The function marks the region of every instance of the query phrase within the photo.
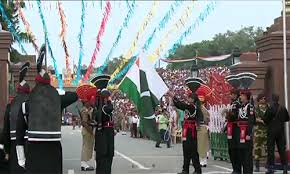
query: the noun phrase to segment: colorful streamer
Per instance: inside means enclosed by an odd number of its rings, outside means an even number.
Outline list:
[[[41,6],[41,1],[39,0],[37,0],[37,2],[39,13],[41,20],[44,33],[45,37],[45,41],[48,47],[49,52],[53,61],[54,68],[56,76],[58,80],[59,87],[62,91],[63,88],[63,85],[62,80],[58,72],[57,64],[55,59],[53,53],[50,42],[48,38],[48,32],[46,24],[43,13]]]
[[[85,12],[85,7],[84,0],[82,0],[82,8],[81,6],[82,11],[81,16],[81,20],[80,31],[78,35],[79,47],[80,48],[79,55],[78,65],[77,74],[76,85],[79,81],[81,76],[81,65],[84,53],[83,44],[83,38],[84,28]]]
[[[106,68],[108,64],[110,59],[113,52],[117,46],[121,38],[123,31],[125,27],[127,28],[129,22],[134,13],[135,7],[136,7],[135,2],[136,1],[133,1],[132,6],[128,12],[125,19],[124,20],[122,25],[120,29],[119,30],[117,37],[110,50],[109,53],[106,58],[104,63],[103,64],[98,70],[97,74],[99,74],[103,73],[104,69]]]
[[[21,19],[23,24],[24,24],[25,28],[26,31],[31,38],[31,41],[34,48],[37,53],[39,53],[39,49],[37,44],[35,35],[33,34],[29,23],[26,19],[21,7],[20,4],[19,0],[17,0],[16,3],[17,8]]]
[[[161,42],[160,46],[157,48],[153,54],[149,56],[149,60],[153,62],[154,61],[160,56],[160,52],[166,47],[169,41],[168,42],[169,36],[170,36],[175,32],[177,32],[181,30],[184,26],[184,25],[189,18],[190,20],[190,17],[193,11],[194,3],[195,2],[191,2],[181,16],[173,26],[167,33]]]
[[[205,18],[215,9],[216,3],[217,2],[212,2],[208,4],[205,9],[199,16],[191,26],[187,29],[173,45],[171,49],[170,48],[169,53],[173,53],[177,51],[176,50],[182,43],[185,38],[191,34],[193,30],[194,30],[198,27],[201,22],[204,22]]]
[[[66,20],[63,8],[62,9],[62,5],[60,1],[58,1],[58,11],[60,16],[61,26],[61,31],[60,35],[61,39],[65,54],[66,66],[66,70],[70,69],[69,60],[69,56],[70,58],[69,53],[67,48],[66,39],[65,41],[66,33],[66,29],[67,23],[66,25]]]
[[[90,74],[91,74],[93,67],[94,62],[95,64],[97,53],[99,52],[101,44],[101,39],[104,33],[108,19],[110,15],[111,10],[111,6],[110,1],[108,1],[106,2],[105,13],[104,11],[102,22],[97,36],[97,40],[96,47],[92,56],[91,61],[89,65],[86,73],[83,79],[84,80],[88,80]]]
[[[2,19],[7,23],[7,26],[13,37],[15,38],[18,43],[20,47],[22,52],[27,55],[27,53],[25,49],[24,48],[23,44],[21,42],[21,38],[14,27],[13,23],[10,20],[6,14],[5,9],[4,11],[4,7],[2,3],[0,3],[0,10]]]
[[[151,19],[155,16],[157,8],[160,2],[155,0],[151,8],[149,13],[145,18],[145,19],[138,32],[128,51],[127,52],[124,56],[124,61],[120,63],[119,67],[115,70],[111,76],[112,77],[114,77],[123,67],[130,59],[131,58],[133,53],[136,51],[137,47],[137,42],[140,38],[144,32],[148,25]]]
[[[169,10],[162,19],[159,24],[157,28],[154,29],[154,30],[148,38],[143,47],[143,49],[142,53],[145,53],[143,52],[148,51],[148,49],[152,42],[153,38],[154,38],[157,31],[157,30],[160,31],[164,28],[170,19],[175,13],[174,13],[178,7],[182,4],[182,1],[176,1],[170,6]],[[129,63],[126,67],[118,72],[117,73],[115,77],[112,78],[114,79],[118,79],[119,77],[123,77],[123,75],[130,69],[130,65]],[[139,54],[139,52],[137,55],[138,58]]]

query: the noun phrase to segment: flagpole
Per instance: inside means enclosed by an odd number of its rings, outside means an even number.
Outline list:
[[[283,2],[283,45],[284,63],[284,82],[285,104],[286,109],[288,110],[288,84],[287,73],[287,41],[286,18],[286,0],[282,0]],[[289,150],[289,122],[286,122],[286,134],[287,150]]]

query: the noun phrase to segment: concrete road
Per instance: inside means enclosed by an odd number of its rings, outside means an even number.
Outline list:
[[[115,136],[115,156],[113,162],[112,173],[115,174],[158,174],[175,174],[181,171],[182,167],[182,149],[181,144],[176,144],[171,148],[166,148],[165,144],[162,145],[162,148],[155,148],[155,143],[151,141],[140,139],[136,139],[132,138],[128,135],[123,135],[120,133]],[[77,127],[74,131],[71,126],[66,126],[62,128],[62,136],[63,158],[64,158],[63,162],[64,174],[81,174],[83,173],[92,174],[96,172],[80,172],[80,159],[82,138],[81,137],[81,129]],[[232,173],[231,164],[226,162],[217,161],[209,160],[207,168],[203,168],[203,174],[215,174]],[[94,166],[94,160],[89,163]],[[195,170],[191,167],[191,173]]]

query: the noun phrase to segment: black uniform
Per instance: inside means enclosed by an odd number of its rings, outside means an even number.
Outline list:
[[[253,129],[255,122],[255,113],[254,106],[250,103],[246,103],[248,104],[242,104],[239,113],[238,125],[239,133],[239,142],[237,151],[242,170],[244,174],[249,174],[253,173]],[[245,136],[249,136],[250,140],[243,139],[241,136],[242,126],[246,125]]]
[[[55,88],[51,86],[38,83],[31,93],[28,101],[23,104],[18,117],[16,134],[17,138],[16,141],[17,145],[25,145],[25,141],[24,137],[27,130],[28,132],[28,140],[26,144],[26,165],[27,173],[32,174],[52,174],[50,173],[58,174],[62,174],[62,149],[60,139],[61,141],[61,111],[66,107],[74,102],[78,99],[76,93],[71,92],[67,92],[63,95],[59,96]],[[35,96],[35,94],[39,94],[40,91],[47,95],[49,94],[49,97],[45,98],[42,96]]]
[[[95,108],[93,113],[95,117],[96,123],[97,125],[95,133],[95,144],[96,160],[97,166],[96,170],[96,174],[111,174],[111,169],[114,153],[114,134],[115,136],[114,127],[113,114],[112,116],[113,106],[110,100],[107,104],[104,104],[104,103],[103,99],[99,98],[99,101],[96,108]]]
[[[183,151],[183,172],[188,173],[189,173],[190,160],[191,161],[192,160],[195,170],[196,173],[201,173],[201,169],[197,147],[197,132],[196,127],[202,120],[203,122],[203,117],[202,113],[200,109],[197,109],[196,105],[192,104],[193,105],[189,105],[179,101],[175,98],[173,100],[174,104],[178,109],[186,111],[186,115],[184,119],[183,126],[183,139],[182,143]]]
[[[3,174],[1,173],[5,174],[9,173],[8,162],[5,158],[5,155],[8,153],[6,149],[5,151],[5,147],[4,145],[6,140],[5,135],[6,134],[4,128],[1,132],[0,137],[0,173]],[[7,112],[8,111],[10,110],[10,105],[9,103],[6,107],[5,116]]]
[[[277,103],[273,103],[270,108],[266,111],[265,116],[264,122],[266,123],[267,127],[267,143],[268,155],[267,160],[268,166],[270,170],[273,169],[274,162],[275,158],[274,154],[275,150],[275,144],[277,144],[278,150],[280,157],[282,166],[283,165],[287,170],[287,165],[288,161],[287,160],[286,149],[285,128],[285,122],[289,122],[289,115],[287,109],[283,106]]]
[[[233,171],[236,173],[241,173],[241,162],[239,159],[238,149],[239,139],[239,129],[237,125],[238,117],[239,113],[239,109],[241,105],[238,99],[231,103],[231,108],[227,115],[227,125],[228,143],[228,149],[230,160],[232,164]]]

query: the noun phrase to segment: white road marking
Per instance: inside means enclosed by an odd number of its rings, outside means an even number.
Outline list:
[[[74,174],[74,170],[70,169],[69,171],[68,169],[68,174]]]
[[[213,165],[214,167],[225,170],[231,172],[232,172],[232,169],[224,167],[217,165]]]
[[[115,150],[115,153],[128,161],[135,165],[140,169],[147,170],[151,169],[146,167],[145,167],[136,161],[125,155]]]

